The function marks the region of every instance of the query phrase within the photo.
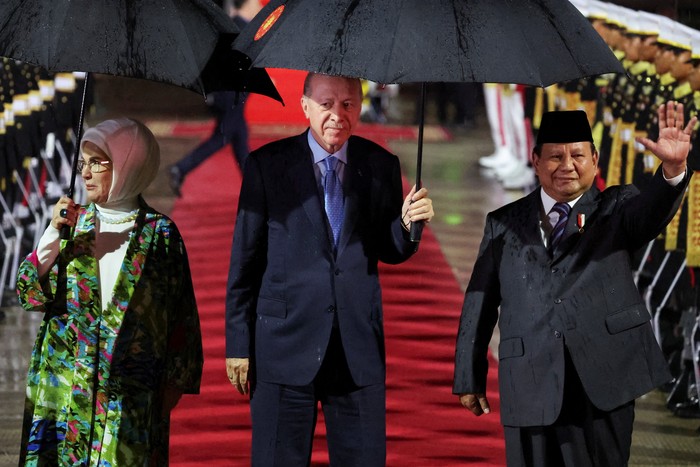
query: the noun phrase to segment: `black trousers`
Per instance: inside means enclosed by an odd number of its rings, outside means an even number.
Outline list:
[[[251,409],[253,436],[252,449],[252,467],[303,467],[310,466],[313,439],[317,418],[319,401],[323,410],[330,465],[337,467],[381,467],[385,465],[386,453],[386,422],[385,383],[358,388],[353,381],[349,371],[338,331],[334,328],[327,352],[318,374],[310,384],[303,386],[292,386],[256,381],[251,396]]]
[[[549,426],[521,427],[504,426],[507,465],[511,467],[622,467],[627,466],[630,453],[634,415],[634,400],[611,411],[603,411],[596,408],[591,402],[585,392],[573,365],[567,353],[565,385],[562,411],[554,424]]]

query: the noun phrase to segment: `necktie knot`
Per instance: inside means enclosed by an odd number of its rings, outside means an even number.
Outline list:
[[[550,251],[554,251],[558,244],[560,243],[564,236],[565,229],[571,209],[568,203],[557,202],[552,208],[551,212],[555,212],[559,214],[559,217],[552,230],[550,236],[550,241],[549,245]]]
[[[567,217],[570,212],[571,208],[568,203],[562,202],[558,202],[551,208],[553,209],[549,212],[558,212],[560,219],[563,215]]]
[[[334,156],[329,156],[324,160],[326,171],[335,171],[336,165],[338,161],[338,159]]]

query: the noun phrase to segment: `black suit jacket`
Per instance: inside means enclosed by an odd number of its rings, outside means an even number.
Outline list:
[[[670,379],[666,363],[652,332],[649,314],[633,281],[631,254],[661,233],[679,206],[689,177],[675,188],[664,181],[659,170],[643,193],[632,185],[611,187],[602,192],[592,187],[573,207],[567,226],[567,236],[551,256],[544,247],[539,228],[542,206],[539,190],[488,215],[483,239],[466,293],[458,332],[453,393],[485,393],[488,343],[497,320],[500,331],[499,360],[499,381],[502,423],[511,426],[536,426],[553,424],[562,408],[566,346],[587,394],[595,406],[603,410],[610,410],[636,398]],[[578,214],[584,214],[586,220],[582,232],[577,225]]]
[[[280,384],[303,385],[312,382],[323,360],[336,314],[343,345],[353,379],[360,386],[383,382],[385,378],[384,341],[381,293],[378,277],[377,262],[398,263],[413,255],[417,248],[399,222],[403,199],[400,166],[397,158],[374,143],[358,137],[350,137],[348,145],[348,162],[344,172],[345,216],[337,253],[333,254],[331,236],[313,167],[313,157],[307,141],[307,133],[298,136],[271,143],[251,153],[245,168],[233,241],[226,304],[227,357],[250,357],[257,380]]]

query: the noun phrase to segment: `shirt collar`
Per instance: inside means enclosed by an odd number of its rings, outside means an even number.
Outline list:
[[[307,133],[307,139],[308,143],[313,155],[313,160],[315,164],[316,164],[328,157],[329,153],[319,145],[319,144],[314,138],[310,129],[309,129]],[[347,165],[347,151],[348,141],[346,141],[336,153],[332,154],[334,156]]]
[[[540,190],[541,195],[541,199],[544,210],[546,214],[550,212],[556,202],[556,201],[546,193],[544,189]],[[568,204],[572,209],[574,206],[583,195],[583,194],[573,200],[568,202]]]

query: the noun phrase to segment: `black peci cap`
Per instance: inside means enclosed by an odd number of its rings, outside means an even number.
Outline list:
[[[547,143],[568,143],[588,141],[593,142],[592,134],[589,122],[586,113],[582,110],[575,110],[571,111],[554,111],[544,113],[542,117],[536,143],[538,146]]]

